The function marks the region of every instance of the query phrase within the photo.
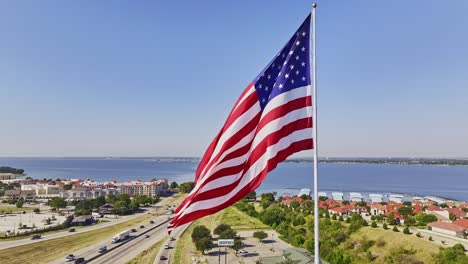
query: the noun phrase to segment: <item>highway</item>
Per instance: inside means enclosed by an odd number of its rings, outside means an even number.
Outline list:
[[[183,226],[176,229],[172,231],[171,236],[174,240],[173,241],[168,237],[165,242],[164,244],[168,244],[169,245],[169,249],[165,249],[164,246],[161,248],[156,257],[154,261],[154,264],[160,264],[171,263],[171,259],[175,246],[177,242],[184,232],[190,225],[191,224],[187,224]],[[161,260],[161,256],[163,256],[168,259],[162,260]]]
[[[153,218],[154,224],[150,224],[149,220],[144,225],[144,229],[137,226],[133,227],[138,232],[132,232],[126,240],[114,244],[110,243],[112,236],[103,241],[97,241],[92,245],[78,250],[74,252],[69,252],[69,254],[73,254],[76,258],[83,257],[89,263],[126,263],[140,253],[162,239],[167,235],[167,231],[166,227],[169,220],[170,213],[167,213]],[[107,252],[102,253],[98,253],[98,249],[103,246],[107,246]],[[65,263],[65,259],[59,259],[50,263],[54,264]],[[150,235],[147,239],[145,235]]]

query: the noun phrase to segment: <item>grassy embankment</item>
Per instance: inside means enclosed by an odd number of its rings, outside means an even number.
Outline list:
[[[427,238],[421,238],[411,235],[406,235],[401,232],[395,232],[390,229],[386,230],[379,228],[364,227],[351,235],[351,239],[358,240],[365,238],[376,242],[370,249],[375,258],[371,263],[385,263],[384,261],[385,257],[392,253],[396,249],[401,248],[417,250],[414,255],[416,259],[425,263],[432,263],[433,255],[436,255],[439,251],[439,246],[427,240]],[[385,241],[384,245],[379,246],[379,241]]]
[[[47,263],[53,260],[62,258],[74,251],[108,239],[115,234],[139,225],[147,221],[155,216],[155,214],[146,214],[121,223],[86,232],[78,233],[63,237],[43,241],[36,243],[0,250],[0,259],[6,263],[13,264],[17,263],[20,264],[35,263],[33,264]],[[166,203],[162,203],[162,205],[169,203],[175,203],[179,202],[185,196],[181,195],[173,199],[168,199]]]
[[[271,229],[269,226],[265,225],[257,219],[249,216],[233,206],[231,206],[213,215],[205,217],[194,222],[185,232],[178,241],[176,245],[171,263],[186,264],[192,263],[192,257],[200,258],[203,256],[198,252],[192,254],[188,254],[189,250],[195,252],[196,248],[191,239],[191,233],[196,226],[203,225],[213,231],[215,227],[221,223],[230,225],[235,231],[258,229]]]
[[[155,244],[149,248],[145,250],[135,257],[135,258],[125,264],[153,264],[156,257],[159,251],[167,237],[166,237]]]

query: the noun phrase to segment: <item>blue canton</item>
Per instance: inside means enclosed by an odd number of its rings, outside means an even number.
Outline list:
[[[261,108],[263,110],[270,100],[281,93],[289,91],[296,88],[306,86],[311,84],[310,75],[309,42],[310,44],[310,14],[297,31],[296,33],[263,71],[259,74],[255,80],[255,86],[258,96]]]

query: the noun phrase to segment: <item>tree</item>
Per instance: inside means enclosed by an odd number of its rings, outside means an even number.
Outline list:
[[[94,208],[97,208],[101,206],[106,204],[106,200],[104,196],[100,196],[95,199],[94,200],[94,205],[93,203]]]
[[[113,204],[116,202],[117,198],[114,194],[108,194],[106,198],[106,203]]]
[[[262,231],[257,231],[253,233],[253,237],[257,238],[258,240],[259,238],[260,243],[263,239],[267,238],[268,234],[266,232]]]
[[[33,212],[37,214],[40,213],[40,209],[38,208],[34,208]]]
[[[453,221],[457,220],[457,219],[456,215],[451,212],[449,212],[449,219]]]
[[[236,251],[236,255],[237,255],[237,251],[243,248],[244,246],[244,245],[240,239],[235,239],[234,242],[234,246],[230,247]]]
[[[295,209],[299,207],[300,205],[298,201],[293,201],[290,203],[290,207],[293,209]]]
[[[428,239],[429,241],[433,241],[433,239],[431,235]]]
[[[58,197],[53,197],[49,202],[49,206],[58,210],[60,208],[65,208],[67,204],[64,198]]]
[[[383,229],[387,230],[388,228],[387,223],[383,223]]]
[[[237,234],[235,230],[228,228],[230,229],[224,230],[224,231],[220,233],[219,238],[222,239],[233,239],[237,238]]]
[[[394,226],[392,230],[395,232],[399,232],[399,228],[398,230],[397,226]]]
[[[200,239],[195,241],[195,245],[197,250],[201,251],[204,256],[205,251],[208,250],[212,249],[214,246],[210,237],[204,237]]]
[[[226,230],[230,230],[232,228],[229,225],[225,224],[221,224],[219,225],[214,229],[213,233],[217,235],[219,235]]]
[[[173,190],[178,188],[178,186],[177,182],[173,181],[173,183],[172,181],[169,188]]]
[[[179,185],[179,190],[184,193],[189,193],[193,190],[194,186],[194,182],[186,182]]]
[[[17,203],[16,201],[16,207],[18,208],[22,208],[23,206],[23,202],[22,201],[18,201]]]
[[[200,226],[196,226],[192,232],[191,237],[192,237],[192,241],[195,242],[203,238],[209,238],[210,241],[211,239],[211,233],[209,229],[202,225]]]
[[[418,238],[421,238],[422,236],[420,232],[417,232],[416,235]]]
[[[338,219],[338,221],[342,222],[343,220],[344,222],[344,219],[342,215],[340,215]]]
[[[272,202],[268,200],[264,199],[263,198],[260,202],[260,204],[264,210],[265,209],[268,208],[271,204]]]
[[[130,195],[125,193],[122,193],[118,195],[117,200],[122,202],[127,206],[129,206],[131,202],[131,200]]]
[[[403,233],[408,235],[411,234],[411,233],[408,227],[406,227],[403,229]]]
[[[334,213],[331,217],[332,220],[337,220],[337,215],[335,214]]]
[[[255,200],[256,198],[256,193],[257,192],[254,191],[250,192],[247,196],[246,194],[245,199],[250,200]]]
[[[447,248],[440,248],[439,254],[435,256],[434,261],[437,264],[443,264],[447,263],[462,264],[468,263],[468,255],[465,254],[465,248],[460,244],[456,244],[455,246]]]
[[[274,202],[274,200],[275,202],[274,193],[264,193],[262,194],[261,195],[261,200],[267,200],[271,202]]]
[[[386,223],[390,225],[394,225],[396,222],[395,223],[394,213],[392,212],[388,214],[386,218]]]
[[[302,201],[311,200],[311,196],[306,194],[302,194],[301,197],[301,199]]]
[[[411,206],[404,206],[398,209],[398,213],[404,216],[412,215],[413,214],[413,210]]]
[[[376,228],[377,227],[377,223],[374,221],[372,221],[371,226],[372,228]]]
[[[71,184],[67,184],[63,186],[63,189],[66,190],[71,190],[73,186]]]
[[[415,217],[414,217],[417,222],[418,225],[427,225],[429,223],[434,222],[438,220],[436,216],[432,214],[427,214],[422,213],[415,215]]]

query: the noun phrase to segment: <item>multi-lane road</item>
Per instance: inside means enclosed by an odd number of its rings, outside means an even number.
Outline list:
[[[68,254],[73,254],[77,258],[84,258],[89,263],[114,263],[112,264],[126,263],[143,251],[162,239],[167,235],[167,224],[171,213],[168,212],[164,214],[148,220],[149,221],[141,225],[144,227],[137,226],[131,227],[137,231],[135,232],[131,232],[129,237],[121,242],[111,243],[112,236],[103,241],[97,241],[92,245],[78,250],[74,252],[68,252]],[[66,259],[59,259],[50,263],[54,264],[65,263]],[[97,252],[101,246],[106,246],[108,251],[101,253]],[[154,222],[152,225],[150,220]]]

